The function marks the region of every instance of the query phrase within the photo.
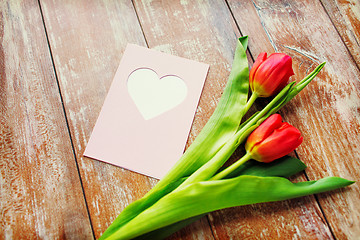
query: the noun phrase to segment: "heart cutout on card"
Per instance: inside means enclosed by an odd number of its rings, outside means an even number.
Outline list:
[[[167,75],[160,78],[157,73],[151,69],[145,68],[139,68],[131,73],[128,78],[127,85],[128,91],[130,95],[142,116],[147,120],[154,118],[172,109],[180,104],[186,98],[187,92],[187,87],[184,81],[180,77],[173,75]]]

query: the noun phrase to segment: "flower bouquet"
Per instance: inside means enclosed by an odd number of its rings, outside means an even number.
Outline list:
[[[282,120],[281,116],[275,113],[280,109],[312,81],[326,63],[321,64],[299,83],[287,82],[293,74],[291,58],[285,54],[279,53],[272,54],[268,57],[266,53],[260,54],[249,73],[246,51],[248,41],[248,37],[241,37],[238,42],[234,58],[233,66],[224,92],[213,114],[199,135],[171,170],[142,198],[127,206],[103,234],[100,239],[162,239],[200,218],[210,212],[220,209],[251,204],[284,200],[327,191],[350,185],[354,182],[338,177],[327,177],[319,180],[296,183],[291,182],[286,178],[303,170],[307,167],[299,159],[286,156],[300,145],[303,139],[299,130]],[[243,122],[243,118],[257,98],[275,96],[262,110],[255,113]],[[246,155],[227,167],[223,166],[237,148],[245,142]],[[247,97],[251,88],[251,97]]]

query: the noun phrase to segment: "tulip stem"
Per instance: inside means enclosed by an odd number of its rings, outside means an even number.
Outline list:
[[[246,114],[257,98],[258,98],[258,94],[257,94],[254,92],[252,92],[252,93],[246,104],[244,108],[244,115]]]
[[[231,173],[243,164],[252,158],[251,154],[247,152],[243,157],[225,169],[223,170],[219,173],[212,177],[210,180],[218,180],[222,179]]]

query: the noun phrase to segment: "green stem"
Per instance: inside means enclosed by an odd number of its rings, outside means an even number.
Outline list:
[[[243,157],[225,169],[211,178],[210,180],[218,180],[222,179],[231,173],[242,165],[249,160],[253,158],[252,157],[251,154],[247,152]]]
[[[294,97],[303,89],[314,79],[324,66],[326,63],[325,61],[318,66],[308,75],[305,78],[295,85],[294,86],[294,87],[290,92],[288,95],[286,100],[274,110],[277,111],[281,108]]]
[[[261,111],[254,116],[251,120],[245,123],[221,149],[215,154],[213,158],[202,166],[185,180],[175,191],[181,190],[186,186],[193,183],[200,181],[205,181],[210,179],[223,165],[233,153],[236,149],[247,137],[253,130],[257,127],[272,113],[273,113],[272,108],[276,106],[285,99],[288,93],[291,89],[294,83],[290,83]]]
[[[242,131],[240,131],[234,135],[215,155],[213,158],[201,167],[186,179],[175,191],[181,190],[182,189],[188,185],[199,181],[205,181],[210,179],[223,165],[236,149],[240,143],[239,143],[238,139],[241,137]]]
[[[258,95],[256,93],[252,92],[251,96],[247,102],[245,107],[244,108],[244,115],[246,114],[255,101],[258,97]]]

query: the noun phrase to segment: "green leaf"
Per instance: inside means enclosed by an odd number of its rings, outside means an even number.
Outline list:
[[[163,191],[164,187],[190,175],[213,157],[219,150],[234,134],[237,130],[242,118],[244,114],[243,110],[246,104],[249,86],[248,76],[249,72],[246,50],[248,42],[248,36],[240,37],[236,48],[232,69],[228,81],[221,98],[213,114],[198,136],[181,158],[163,178],[158,183],[155,187],[146,194],[144,198],[129,205],[117,218],[104,233],[100,239],[104,238],[120,227],[125,223],[129,221],[169,192],[170,191]],[[162,189],[162,191],[157,190]]]
[[[270,176],[289,177],[298,173],[306,169],[306,165],[303,162],[296,158],[288,156],[286,156],[269,163],[263,163],[252,160],[247,162],[240,167],[230,175],[225,178],[229,178],[241,175],[247,175],[267,177]]]
[[[113,222],[100,238],[103,239],[110,235],[115,231],[121,226],[125,224],[132,219],[137,215],[146,209],[150,207],[156,202],[164,196],[168,194],[178,187],[182,183],[186,180],[186,178],[182,178],[178,180],[170,183],[166,185],[161,188],[157,188],[152,194],[148,194],[144,196],[144,197],[133,202],[125,208],[117,218]]]
[[[316,181],[293,183],[284,178],[278,177],[265,177],[249,176],[245,175],[230,179],[200,182],[189,185],[180,191],[170,193],[111,235],[106,239],[130,239],[163,227],[165,227],[182,220],[220,209],[257,203],[279,201],[332,190],[352,184],[354,182],[342,178],[334,177],[329,177]]]
[[[305,170],[306,166],[303,162],[296,158],[288,156],[284,157],[270,163],[262,163],[255,161],[249,161],[240,167],[237,171],[233,172],[232,176],[247,175],[257,176],[261,176],[265,177],[270,176],[289,177],[302,171]],[[135,238],[133,240],[144,240],[153,239],[151,240],[163,239],[169,236],[173,233],[194,222],[198,220],[206,215],[206,213],[201,215],[189,218],[165,227],[148,233]]]
[[[150,232],[137,237],[133,238],[133,240],[160,240],[165,238],[185,227],[190,224],[198,220],[207,215],[208,214],[203,214],[198,216],[197,216],[186,219],[170,225]]]

